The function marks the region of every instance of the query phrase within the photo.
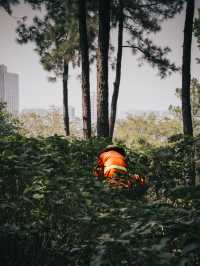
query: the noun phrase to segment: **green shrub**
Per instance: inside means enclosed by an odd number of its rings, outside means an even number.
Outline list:
[[[36,139],[16,136],[0,137],[0,261],[1,265],[31,266],[42,265],[55,266],[74,265],[134,265],[138,266],[151,265],[200,265],[200,238],[198,233],[200,229],[200,203],[199,199],[200,187],[177,186],[182,177],[182,157],[188,145],[181,140],[161,148],[146,148],[140,151],[127,149],[127,153],[130,171],[143,174],[149,175],[151,179],[151,185],[148,193],[143,197],[124,190],[112,189],[105,183],[96,180],[92,173],[92,169],[96,163],[98,152],[110,142],[106,139],[76,140],[68,140],[58,136]]]
[[[10,115],[6,110],[6,106],[5,104],[0,102],[0,136],[6,136],[13,135],[18,133],[19,125],[19,121],[15,118]]]

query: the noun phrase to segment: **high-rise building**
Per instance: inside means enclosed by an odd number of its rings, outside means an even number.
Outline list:
[[[7,105],[7,111],[12,114],[16,116],[19,112],[19,79],[18,74],[10,73],[7,72],[7,67],[4,65],[0,65],[0,102],[5,102]]]
[[[92,124],[96,125],[94,124],[96,124],[97,112],[97,104],[96,93],[95,91],[91,91],[90,95],[91,107],[91,120]]]

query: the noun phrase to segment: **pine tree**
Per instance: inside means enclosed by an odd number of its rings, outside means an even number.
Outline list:
[[[121,72],[122,47],[132,49],[133,54],[142,53],[141,62],[148,62],[153,67],[157,67],[162,78],[174,71],[179,69],[165,57],[170,51],[169,47],[162,48],[155,46],[148,36],[149,34],[158,32],[161,28],[160,24],[166,19],[173,18],[176,14],[182,10],[184,1],[181,0],[175,1],[170,0],[166,1],[161,0],[157,1],[146,0],[142,1],[117,0],[112,7],[112,12],[113,14],[112,19],[118,23],[118,44],[116,70],[116,76],[114,84],[114,88],[112,98],[110,120],[110,136],[112,138],[116,116],[117,103],[119,91]],[[129,38],[123,46],[123,33],[125,30],[128,34]]]
[[[82,50],[80,46],[80,38],[78,23],[80,17],[78,13],[78,1],[73,2],[69,0],[65,1],[57,0],[59,1],[45,1],[45,5],[47,12],[47,14],[44,19],[35,18],[32,26],[27,27],[23,21],[18,28],[19,42],[24,43],[28,41],[34,41],[36,45],[36,50],[39,54],[41,58],[41,62],[47,71],[54,71],[57,76],[62,75],[64,80],[65,75],[65,81],[63,81],[63,85],[65,85],[63,98],[66,99],[66,103],[64,100],[64,106],[65,128],[70,127],[67,125],[68,115],[68,101],[66,97],[68,94],[66,90],[68,86],[66,78],[69,76],[64,73],[65,66],[71,62],[73,66],[79,65],[80,57],[80,50]],[[84,90],[83,92],[83,110],[90,110],[83,113],[84,137],[91,137],[90,99],[89,90],[86,95]],[[90,48],[92,49],[92,41],[94,36],[92,23],[87,23],[91,26],[88,28]],[[89,76],[87,79],[87,86],[89,86]],[[82,70],[85,71],[85,63]],[[81,35],[85,38],[85,33]],[[88,68],[87,73],[89,70],[89,61],[88,64]],[[65,134],[68,134],[67,130]],[[85,86],[81,87],[84,89]]]
[[[194,136],[196,136],[200,134],[200,83],[198,79],[194,78],[191,79],[190,90],[191,108],[192,118],[193,130]],[[169,110],[174,117],[177,117],[182,123],[182,111],[181,106],[176,106],[170,105],[169,108]],[[181,100],[182,96],[182,92],[181,88],[177,88],[176,91],[175,96],[176,94],[177,98]]]
[[[0,7],[1,7],[5,10],[7,10],[5,11],[9,14],[13,13],[12,12],[11,6],[14,5],[19,4],[19,0],[0,0]]]
[[[117,105],[121,77],[121,65],[122,61],[123,37],[124,25],[123,27],[124,21],[124,14],[123,12],[124,8],[123,4],[123,0],[119,0],[119,4],[118,21],[118,41],[117,46],[118,44],[117,53],[116,72],[114,84],[114,86],[112,98],[110,113],[109,128],[109,135],[112,139],[113,135],[116,117]]]
[[[85,139],[87,139],[91,137],[91,116],[90,97],[90,93],[89,66],[89,62],[88,41],[87,32],[86,11],[86,1],[84,0],[78,0],[78,11],[79,23],[80,45],[80,49],[82,68],[82,103],[83,121],[83,134]]]
[[[191,53],[192,35],[193,29],[194,7],[194,0],[187,0],[186,13],[185,22],[184,33],[183,52],[182,73],[182,107],[183,125],[183,129],[184,135],[189,136],[193,136],[192,118],[191,113],[190,92],[191,72],[190,74],[191,60]]]
[[[70,27],[73,21],[72,17],[68,17],[68,21],[64,18],[67,16],[66,12],[65,5],[61,6],[52,5],[48,7],[48,14],[42,20],[35,16],[33,23],[30,27],[26,27],[25,21],[21,21],[17,30],[18,36],[18,42],[21,44],[30,41],[34,42],[36,45],[36,50],[40,57],[40,60],[45,70],[50,72],[54,72],[55,77],[62,77],[63,83],[63,105],[64,123],[65,131],[67,136],[70,134],[69,129],[68,101],[68,66],[69,62],[75,61],[75,49],[77,45],[78,40],[77,31],[72,31],[73,27]],[[52,10],[55,9],[55,13],[59,14],[61,16],[54,16]],[[66,27],[69,30],[66,33]],[[62,37],[66,35],[65,39]]]
[[[190,90],[191,76],[191,55],[192,39],[193,27],[194,11],[195,5],[194,0],[187,0],[186,11],[185,23],[184,30],[183,53],[182,66],[182,88],[181,92],[182,98],[182,109],[183,127],[183,131],[186,141],[189,137],[193,137],[193,127],[192,123],[191,104]],[[190,149],[182,160],[185,160],[184,178],[186,179],[187,183],[191,185],[195,185],[196,178],[195,175],[195,148],[192,142],[190,145]]]
[[[69,119],[68,102],[68,83],[69,69],[69,65],[67,61],[65,60],[64,59],[63,74],[63,115],[64,125],[65,133],[68,137],[70,134]]]
[[[109,137],[109,127],[108,106],[108,56],[109,48],[110,26],[110,6],[111,0],[103,1],[105,0],[99,0],[99,28],[98,39],[99,69],[98,77],[97,100],[97,136],[100,137]]]

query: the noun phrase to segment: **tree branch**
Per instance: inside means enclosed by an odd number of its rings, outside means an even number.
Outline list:
[[[157,3],[148,4],[144,5],[139,5],[136,7],[141,8],[147,8],[155,6],[161,4],[157,2]]]
[[[147,55],[147,54],[143,49],[138,46],[128,45],[123,45],[122,48],[129,48],[136,49],[143,53],[143,54]]]

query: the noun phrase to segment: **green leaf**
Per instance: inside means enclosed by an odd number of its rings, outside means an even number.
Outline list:
[[[44,195],[42,194],[35,193],[37,194],[33,194],[33,198],[36,199],[40,199],[44,198]]]

